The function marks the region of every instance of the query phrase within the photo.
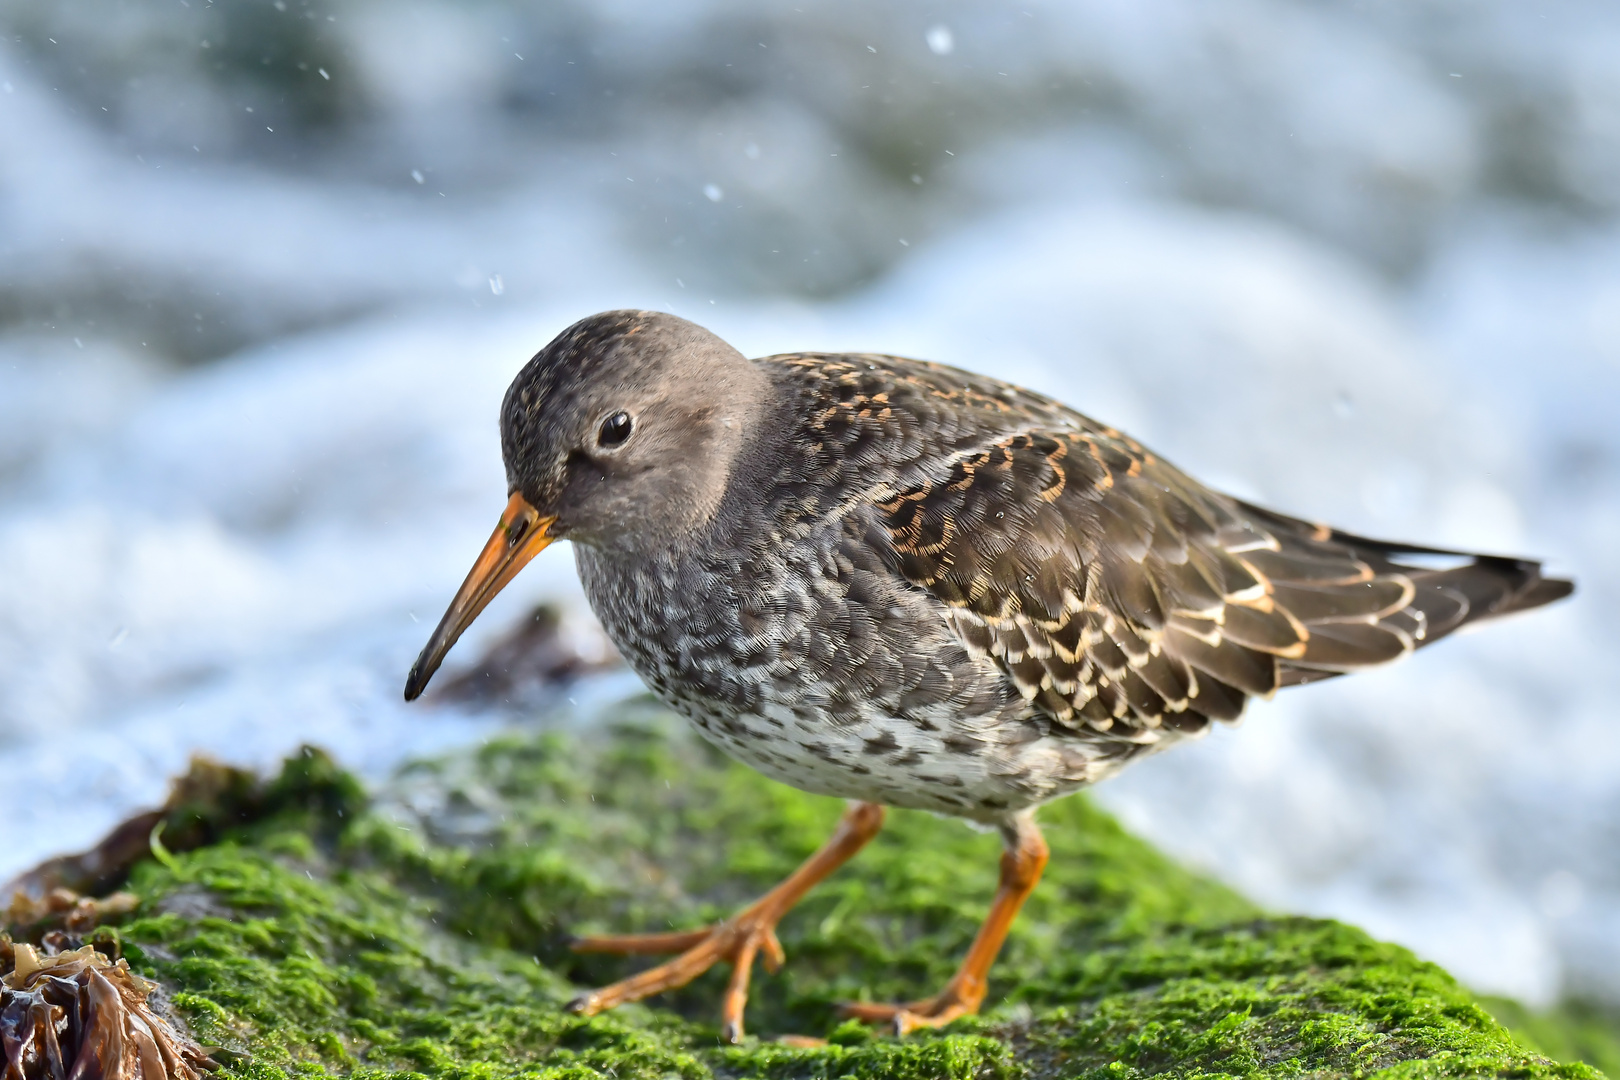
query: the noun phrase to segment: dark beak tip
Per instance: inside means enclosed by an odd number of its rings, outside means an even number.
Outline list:
[[[419,663],[412,667],[408,675],[404,690],[404,699],[410,703],[420,697],[427,685],[429,679],[424,677]]]

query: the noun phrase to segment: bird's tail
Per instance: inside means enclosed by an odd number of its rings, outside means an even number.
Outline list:
[[[1413,592],[1407,607],[1379,621],[1391,628],[1405,629],[1410,648],[1426,646],[1469,625],[1546,605],[1570,595],[1575,589],[1571,580],[1543,576],[1541,564],[1532,560],[1463,552],[1374,539],[1310,523],[1245,503],[1244,509],[1267,528],[1287,548],[1334,549],[1368,564],[1379,577],[1400,576],[1410,580]],[[1283,685],[1311,682],[1340,672],[1312,665],[1309,651],[1300,663],[1284,664]]]

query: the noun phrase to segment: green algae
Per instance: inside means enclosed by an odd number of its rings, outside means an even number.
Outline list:
[[[413,1074],[448,1077],[781,1078],[1364,1076],[1597,1077],[1588,1065],[1559,1065],[1521,1045],[1441,969],[1334,921],[1268,917],[1232,891],[1174,865],[1081,797],[1042,811],[1053,860],[994,970],[987,1014],[900,1041],[838,1019],[838,1001],[922,997],[944,982],[983,916],[995,885],[998,839],[931,816],[897,811],[871,847],[812,894],[779,928],[789,963],[777,976],[756,975],[748,1016],[750,1033],[824,1035],[830,1045],[806,1050],[755,1039],[734,1048],[719,1043],[715,1016],[725,970],[655,1000],[585,1020],[562,1011],[575,986],[610,982],[647,962],[567,951],[569,933],[685,928],[723,917],[776,881],[828,835],[842,804],[792,791],[721,759],[652,707],[630,706],[617,727],[588,738],[522,734],[410,768],[373,799],[317,752],[295,758],[269,789],[267,817],[225,830],[214,844],[139,864],[129,883],[142,905],[117,931],[132,965],[160,982],[201,1041],[226,1048],[230,1072],[246,1077]]]
[[[1620,1075],[1620,1010],[1596,1002],[1574,999],[1545,1010],[1531,1010],[1516,1001],[1488,996],[1481,1000],[1490,1013],[1506,1026],[1522,1044],[1555,1059],[1585,1061],[1612,1075]]]

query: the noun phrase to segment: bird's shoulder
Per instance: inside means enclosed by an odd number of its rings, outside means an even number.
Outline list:
[[[962,456],[982,449],[1012,434],[1033,427],[1061,427],[1083,422],[1081,416],[1050,398],[1003,381],[943,365],[882,354],[806,353],[772,355],[754,361],[766,369],[775,388],[777,414],[768,461],[776,475],[759,479],[787,503],[786,517],[803,522],[833,518],[857,503],[923,482]]]
[[[794,419],[795,439],[802,448],[816,453],[827,462],[865,466],[940,461],[1030,426],[1064,426],[1082,418],[1061,403],[1012,383],[941,364],[878,353],[787,353],[755,360],[770,372],[783,407]]]

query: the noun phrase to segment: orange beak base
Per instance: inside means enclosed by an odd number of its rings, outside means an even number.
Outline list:
[[[557,518],[541,516],[520,494],[513,494],[495,530],[409,673],[404,693],[406,701],[415,700],[424,690],[445,656],[461,635],[487,605],[517,574],[524,566],[556,539],[548,533]]]

